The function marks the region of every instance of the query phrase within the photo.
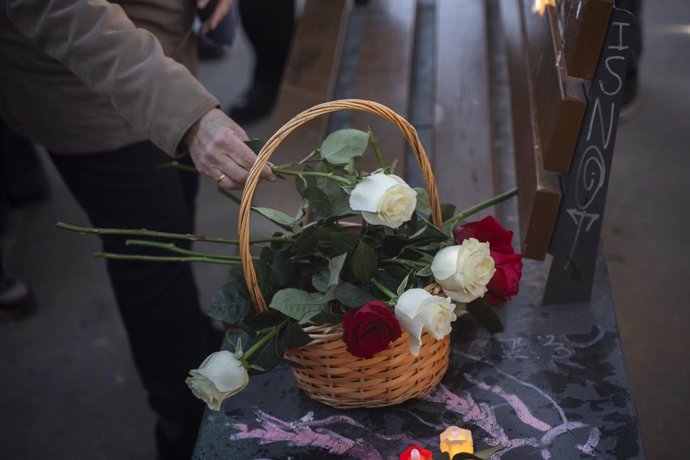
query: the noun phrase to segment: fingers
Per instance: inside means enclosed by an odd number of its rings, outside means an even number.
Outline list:
[[[212,109],[200,119],[185,137],[193,162],[200,173],[217,182],[221,187],[231,189],[241,188],[247,180],[249,172],[256,161],[256,156],[243,140],[247,138],[246,133],[218,109]],[[262,169],[260,177],[272,181],[276,179],[267,165]]]
[[[203,23],[201,28],[201,32],[205,34],[215,29],[221,21],[229,12],[233,5],[234,0],[219,0],[217,4],[215,9],[210,18]],[[200,2],[205,0],[199,0]],[[208,0],[205,1],[208,3]]]

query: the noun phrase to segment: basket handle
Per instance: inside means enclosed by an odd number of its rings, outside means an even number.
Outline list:
[[[415,129],[408,121],[389,108],[377,102],[357,99],[344,99],[323,103],[312,107],[298,114],[286,123],[271,136],[259,153],[256,161],[249,173],[242,196],[239,213],[238,227],[239,243],[239,253],[244,273],[246,284],[254,307],[261,313],[269,310],[260,290],[250,251],[249,223],[253,197],[260,178],[261,171],[268,162],[272,154],[287,136],[300,126],[315,118],[328,113],[340,110],[358,110],[375,114],[385,118],[399,128],[412,148],[421,169],[427,188],[432,214],[432,221],[440,227],[442,223],[441,210],[437,187],[427,155]]]

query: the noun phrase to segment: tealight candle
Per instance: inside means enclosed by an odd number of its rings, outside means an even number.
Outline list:
[[[419,446],[414,445],[411,446],[400,454],[400,460],[432,460],[432,452],[423,448]]]
[[[440,440],[440,450],[449,454],[450,458],[459,453],[474,453],[472,435],[470,431],[456,426],[450,426],[439,436]]]

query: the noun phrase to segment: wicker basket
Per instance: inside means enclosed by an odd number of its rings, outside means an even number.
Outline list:
[[[285,358],[297,364],[293,369],[299,386],[313,399],[337,408],[379,407],[398,404],[410,398],[426,396],[440,381],[448,368],[450,345],[449,335],[438,341],[425,332],[419,355],[415,357],[409,352],[408,337],[406,332],[386,349],[370,359],[359,358],[350,354],[342,340],[342,329],[340,325],[309,326],[305,330],[313,340],[302,348],[286,350]],[[409,143],[417,159],[427,186],[433,221],[440,226],[441,222],[441,212],[436,183],[427,156],[415,130],[408,121],[387,107],[375,102],[355,99],[328,102],[315,106],[297,115],[280,128],[264,145],[247,179],[240,207],[238,228],[239,238],[239,250],[246,281],[254,309],[260,312],[267,311],[268,307],[260,291],[251,257],[249,239],[249,225],[252,201],[259,179],[260,173],[274,151],[289,134],[303,124],[321,115],[340,110],[358,110],[373,113],[387,119],[399,128]]]

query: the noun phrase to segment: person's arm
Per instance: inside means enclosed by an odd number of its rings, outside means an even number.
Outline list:
[[[117,111],[133,126],[140,130],[157,145],[170,154],[176,154],[183,135],[206,112],[218,105],[218,101],[194,78],[184,66],[165,56],[157,39],[148,31],[135,27],[119,5],[111,4],[104,0],[5,0],[7,17],[20,32],[40,46],[50,56],[60,62],[96,93],[108,97]]]
[[[223,173],[232,179],[220,184],[232,189],[244,182],[246,165],[253,164],[253,153],[240,140],[232,137],[246,136],[242,130],[233,129],[228,118],[226,124],[212,123],[216,132],[210,133],[197,127],[209,124],[208,119],[218,121],[218,102],[184,66],[165,56],[160,44],[153,34],[135,26],[120,7],[105,0],[3,0],[6,15],[20,33],[36,43],[50,56],[60,62],[95,92],[109,98],[114,107],[130,124],[138,129],[163,150],[174,156],[186,148],[182,142],[189,129],[195,127],[196,136],[187,136],[187,143],[200,172],[215,180]],[[209,134],[217,138],[233,139],[220,145],[210,139],[194,139]],[[217,151],[225,147],[234,149],[229,151]],[[239,164],[243,171],[236,171]]]

